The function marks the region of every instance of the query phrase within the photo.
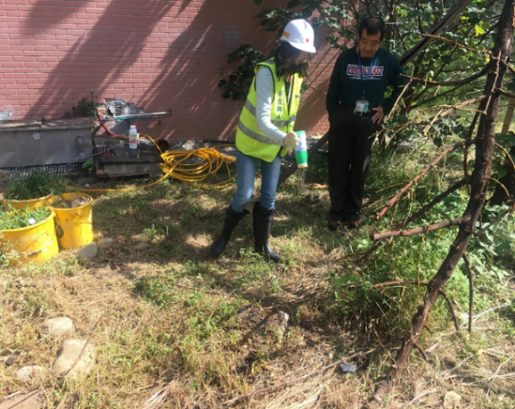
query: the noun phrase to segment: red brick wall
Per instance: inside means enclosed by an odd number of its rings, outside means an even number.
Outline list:
[[[92,87],[99,102],[106,98],[120,97],[151,112],[171,110],[171,115],[155,120],[142,121],[140,129],[146,128],[151,135],[176,139],[230,139],[234,137],[235,123],[243,102],[221,99],[222,89],[217,87],[219,80],[228,75],[233,67],[226,65],[226,55],[242,44],[249,43],[267,53],[273,42],[273,35],[260,28],[260,20],[253,17],[260,9],[250,0],[106,0],[88,1],[66,0],[0,0],[0,111],[10,105],[14,111],[13,119],[30,118],[58,118],[82,97],[89,97]],[[304,95],[297,129],[306,129],[309,134],[326,131],[327,126],[323,93],[311,89]],[[336,54],[327,47],[324,34],[319,34],[316,41],[319,51],[314,59],[308,84],[325,92]],[[265,6],[285,5],[287,1],[266,1]]]

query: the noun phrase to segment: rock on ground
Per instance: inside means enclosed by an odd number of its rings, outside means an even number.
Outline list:
[[[148,243],[144,242],[140,242],[134,246],[134,249],[139,251],[144,250],[145,250],[151,247],[152,246]]]
[[[79,258],[86,259],[92,259],[96,257],[98,253],[98,248],[96,244],[94,243],[90,243],[79,250],[77,254]]]
[[[69,370],[66,374],[67,377],[75,378],[83,374],[89,373],[94,363],[94,347],[89,343],[86,347],[87,340],[70,339],[64,341],[58,357],[54,364],[52,369],[55,374],[61,374]],[[75,362],[77,362],[75,366],[73,366]]]
[[[67,317],[60,317],[48,319],[43,322],[41,326],[44,332],[50,335],[50,336],[57,337],[65,335],[74,329],[74,325],[72,320]]]
[[[105,249],[110,248],[114,243],[114,239],[112,238],[104,238],[100,240],[99,245],[100,248]]]
[[[443,404],[444,409],[451,409],[458,408],[460,404],[461,396],[456,393],[452,391],[448,392],[447,392],[444,398],[444,406]]]
[[[40,373],[44,371],[44,370],[45,369],[40,366],[34,365],[30,365],[32,366],[26,366],[21,368],[17,371],[15,375],[17,379],[22,381],[28,383],[34,378],[38,376]]]

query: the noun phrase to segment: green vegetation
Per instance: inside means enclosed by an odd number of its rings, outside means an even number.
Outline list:
[[[15,177],[10,180],[5,190],[5,198],[13,200],[26,200],[35,199],[51,195],[57,195],[64,192],[64,187],[61,185],[60,180],[57,176],[50,174],[41,169],[34,169],[27,173]]]
[[[93,117],[93,111],[92,104],[90,100],[84,97],[77,101],[77,104],[72,106],[71,111],[66,111],[63,115],[64,119],[85,117],[84,118]]]
[[[319,398],[322,407],[359,408],[391,364],[397,348],[425,294],[425,286],[407,285],[373,288],[377,284],[390,281],[428,281],[440,265],[457,231],[453,228],[383,242],[372,252],[370,234],[388,230],[460,178],[463,171],[462,150],[451,154],[410,191],[380,222],[374,217],[387,200],[442,152],[432,142],[419,138],[406,148],[375,148],[366,189],[365,220],[358,232],[330,232],[326,227],[329,200],[327,190],[300,189],[303,172],[297,172],[278,190],[277,213],[272,229],[271,245],[281,253],[285,262],[276,265],[253,253],[252,223],[247,217],[236,229],[225,253],[216,261],[210,257],[208,247],[222,226],[224,212],[234,193],[235,183],[222,190],[206,190],[170,179],[150,189],[97,194],[92,207],[95,238],[114,237],[114,245],[89,262],[77,261],[74,251],[64,251],[48,263],[0,270],[7,287],[1,287],[0,355],[19,352],[19,364],[0,370],[0,382],[16,392],[19,387],[14,377],[19,366],[35,364],[50,367],[60,343],[40,336],[41,320],[66,314],[76,322],[75,338],[90,338],[98,356],[94,371],[77,383],[46,382],[45,394],[49,407],[101,408],[142,407],[151,396],[167,385],[173,392],[161,407],[220,407],[228,399],[301,376],[358,352],[374,351],[349,360],[359,366],[355,374],[344,376],[336,366],[272,394],[261,394],[234,407],[309,407],[306,396]],[[513,294],[515,282],[515,221],[512,216],[484,235],[471,241],[468,253],[473,268],[475,320],[471,337],[466,333],[469,290],[464,266],[460,264],[445,290],[453,304],[461,331],[456,333],[446,300],[439,299],[429,324],[433,333],[426,332],[420,342],[430,362],[424,361],[418,351],[413,352],[396,394],[389,397],[389,405],[407,404],[426,390],[434,391],[418,399],[421,406],[440,407],[450,386],[465,399],[464,408],[512,408],[515,402],[511,387],[513,368],[510,361],[501,366],[514,352]],[[407,228],[428,224],[459,216],[466,204],[467,192],[460,189]],[[304,181],[306,186],[327,180],[327,156],[320,154],[311,157]],[[484,224],[502,209],[487,205],[483,217]],[[228,174],[221,169],[212,181],[225,180]],[[288,325],[281,327],[281,311],[289,315]],[[442,140],[446,147],[459,139],[455,136]],[[140,251],[134,247],[142,241],[150,246]],[[112,180],[106,187],[117,187]]]
[[[9,206],[8,206],[6,210],[0,212],[0,231],[18,229],[28,227],[36,224],[47,219],[52,214],[50,210],[41,208],[37,208],[32,210],[17,210]]]

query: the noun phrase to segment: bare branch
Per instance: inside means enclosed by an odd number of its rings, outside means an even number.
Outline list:
[[[455,326],[456,331],[459,332],[459,324],[450,299],[443,289],[440,289],[440,293],[445,299],[447,303],[453,319]]]
[[[374,241],[383,240],[392,237],[405,237],[428,232],[456,225],[461,225],[461,224],[470,220],[470,217],[466,216],[430,225],[416,228],[408,230],[399,230],[389,231],[372,235],[370,239]]]
[[[464,150],[464,161],[463,159],[464,173],[465,177],[469,177],[468,170],[468,152],[469,146],[467,145]],[[479,112],[476,112],[476,113],[469,129],[467,137],[467,140],[470,140],[474,131],[477,121],[479,117]]]
[[[501,88],[497,88],[497,90],[496,91],[503,95],[504,95],[511,98],[515,98],[515,93],[514,93],[507,91],[506,91]]]
[[[414,285],[414,284],[418,286],[422,285],[427,287],[430,283],[426,282],[414,281],[393,281],[391,282],[380,283],[372,286],[371,288],[377,288],[393,286],[406,285]],[[439,293],[444,297],[449,307],[455,325],[456,331],[460,332],[459,331],[459,324],[450,299],[443,289],[439,289]]]
[[[487,178],[493,181],[499,185],[505,192],[507,197],[509,198],[511,196],[508,190],[504,184],[498,180],[490,176],[490,177]]]
[[[471,267],[470,262],[466,253],[463,254],[463,258],[468,273],[469,283],[469,319],[468,328],[469,334],[472,334],[472,328],[473,306],[473,280],[472,271]]]
[[[441,36],[438,36],[430,34],[422,34],[423,36],[435,39],[439,39],[440,40],[454,45],[467,50],[470,51],[482,54],[489,54],[492,52],[489,50],[477,50],[464,45]]]
[[[427,286],[429,282],[413,281],[404,281],[400,280],[402,281],[394,281],[376,284],[371,287],[372,288],[376,288],[392,286],[405,285],[411,285],[415,284],[418,285]]]
[[[451,81],[443,81],[441,82],[412,77],[407,75],[401,74],[400,75],[411,80],[411,81],[415,83],[419,83],[423,84],[427,86],[453,86],[469,84],[471,82],[485,75],[486,75],[487,69],[486,67],[479,71],[473,74],[469,77],[461,80]]]
[[[463,141],[455,145],[448,148],[432,162],[418,175],[412,180],[392,198],[376,217],[377,221],[378,220],[383,217],[386,213],[398,200],[409,188],[419,180],[431,169],[442,159],[449,153],[458,148],[469,145],[475,143],[478,139],[472,139],[467,141]]]
[[[440,202],[449,195],[458,189],[470,182],[470,177],[466,177],[456,183],[450,187],[445,191],[439,195],[434,198],[431,202],[425,205],[415,213],[407,219],[400,225],[397,227],[400,228],[406,226],[421,215],[425,213],[434,206]]]
[[[432,126],[437,120],[447,116],[453,113],[457,110],[469,105],[479,102],[485,99],[487,97],[484,95],[479,96],[479,97],[468,100],[456,105],[445,111],[440,111],[426,127],[424,128],[423,132],[424,136]],[[477,110],[473,111],[476,112],[484,113],[484,112]]]

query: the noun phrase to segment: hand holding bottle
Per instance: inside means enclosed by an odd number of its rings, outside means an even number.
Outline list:
[[[284,139],[284,144],[288,149],[288,154],[292,153],[294,148],[298,145],[299,140],[297,134],[293,131],[289,131],[291,132],[288,132]]]

